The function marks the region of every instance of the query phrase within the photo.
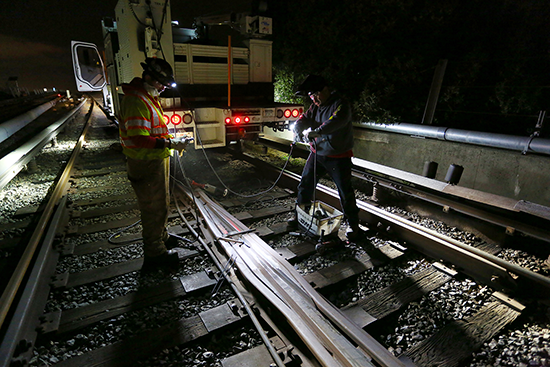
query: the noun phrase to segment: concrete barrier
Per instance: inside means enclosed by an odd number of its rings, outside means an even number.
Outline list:
[[[355,142],[354,153],[356,157],[416,174],[422,175],[425,162],[430,161],[437,162],[442,169],[437,172],[435,180],[445,181],[446,168],[452,164],[462,166],[464,170],[458,186],[466,187],[518,200],[530,201],[545,206],[550,206],[550,157],[545,155],[530,153],[524,154],[520,151],[484,146],[468,143],[453,142],[434,138],[371,129],[366,127],[359,127],[356,123],[354,131]]]

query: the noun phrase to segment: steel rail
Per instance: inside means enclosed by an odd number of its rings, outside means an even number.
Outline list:
[[[234,257],[236,265],[249,282],[255,286],[266,298],[276,306],[287,319],[296,332],[323,366],[358,366],[373,365],[370,359],[375,359],[381,366],[402,366],[403,364],[365,332],[317,293],[310,284],[306,282],[300,274],[254,233],[250,232],[247,227],[202,193],[197,203],[211,232],[230,257]],[[240,246],[235,245],[234,241],[227,241],[227,236],[239,235]],[[347,337],[343,336],[336,327],[347,332]],[[356,347],[348,338],[352,339],[360,348]]]
[[[518,290],[522,289],[520,282],[525,281],[543,294],[546,298],[550,297],[550,278],[541,275],[465,244],[417,224],[411,222],[397,215],[385,211],[367,203],[358,201],[361,219],[376,228],[379,222],[383,228],[389,228],[393,233],[401,238],[418,251],[436,259],[441,259],[455,265],[465,273],[477,280],[499,290]],[[330,205],[338,208],[340,206],[338,192],[325,186],[317,184],[316,198],[326,202]],[[273,179],[279,176],[280,170],[246,154],[240,154],[239,157],[256,166],[261,165],[266,175]],[[278,184],[294,190],[300,181],[300,176],[290,172],[284,172]]]
[[[89,127],[90,118],[93,108],[93,103],[88,113],[88,118],[84,127],[81,135],[63,172],[60,177],[44,210],[41,217],[34,230],[23,254],[0,299],[0,328],[2,327],[18,291],[27,273],[32,260],[46,230],[55,208],[58,204],[66,190],[72,168],[79,154]]]
[[[467,215],[504,228],[512,228],[529,236],[550,243],[550,230],[546,228],[541,228],[488,211],[465,202],[464,199],[474,198],[475,203],[501,209],[516,214],[520,211],[514,209],[518,201],[493,194],[483,193],[472,189],[455,187],[451,185],[394,169],[355,158],[353,158],[353,164],[362,169],[352,169],[352,174],[355,178],[376,182],[386,188],[444,207],[448,207],[456,211]],[[414,178],[406,181],[401,181],[391,174],[392,172]],[[384,177],[384,172],[380,170],[372,171],[372,167],[381,167],[390,172],[389,177]],[[429,182],[432,187],[422,186],[422,182]],[[458,194],[462,201],[454,199]],[[433,193],[433,191],[443,193],[441,194]],[[526,214],[533,215],[532,213],[524,212]],[[506,205],[499,206],[502,202]],[[457,192],[456,196],[453,192]],[[548,218],[538,217],[542,219]]]
[[[352,174],[355,178],[371,182],[375,181],[385,188],[403,193],[410,196],[433,204],[451,208],[456,211],[464,214],[507,229],[512,228],[529,236],[550,243],[550,230],[508,217],[502,214],[488,212],[478,207],[481,205],[504,211],[512,216],[520,213],[533,216],[538,220],[549,220],[548,207],[530,203],[531,207],[525,207],[521,201],[516,200],[463,187],[456,186],[364,160],[357,158],[352,158],[355,169],[352,170]],[[270,138],[261,138],[262,144],[287,153],[289,152],[290,140]],[[303,158],[307,158],[309,151],[308,146],[299,143],[293,151],[293,155]],[[538,213],[545,209],[545,213]],[[373,177],[370,180],[367,176]]]
[[[51,277],[55,271],[55,267],[59,258],[60,254],[52,245],[60,223],[66,211],[67,195],[64,195],[57,206],[42,244],[38,252],[35,263],[30,273],[28,281],[17,304],[14,308],[14,315],[9,324],[0,345],[0,356],[6,357],[0,360],[0,367],[14,366],[18,364],[25,365],[32,351],[31,347],[34,343],[39,332],[36,325],[43,313],[44,306],[48,299]],[[17,349],[19,355],[14,355]]]
[[[411,244],[422,243],[415,246],[418,250],[429,255],[436,257],[445,253],[445,252],[434,247],[433,244],[440,244],[442,249],[447,249],[449,256],[445,256],[446,260],[461,267],[465,272],[475,277],[479,275],[485,276],[485,284],[497,283],[502,285],[504,289],[509,288],[517,288],[517,280],[507,272],[510,272],[522,278],[542,287],[546,297],[550,297],[550,278],[536,273],[527,269],[465,244],[434,231],[382,210],[372,205],[362,202],[357,203],[361,209],[376,215],[381,219],[394,226],[393,228],[398,228],[402,238],[409,240]],[[485,265],[494,272],[490,278],[486,275],[492,272],[487,272],[475,268],[481,265]],[[462,254],[463,252],[466,260],[462,261]],[[505,269],[505,273],[502,273],[501,269]],[[454,258],[453,253],[459,258]],[[419,242],[414,240],[419,238]],[[335,194],[334,189],[332,194]]]

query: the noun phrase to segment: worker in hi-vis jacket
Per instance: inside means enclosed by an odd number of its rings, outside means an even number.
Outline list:
[[[170,200],[169,195],[169,158],[171,148],[180,152],[185,150],[187,141],[179,139],[173,139],[169,132],[164,119],[164,114],[158,97],[161,92],[175,84],[172,69],[169,63],[162,59],[148,58],[141,64],[144,70],[141,78],[136,77],[128,84],[122,84],[124,95],[121,105],[120,126],[120,138],[123,150],[127,160],[127,169],[128,177],[137,197],[141,217],[144,257],[143,270],[161,267],[169,267],[174,268],[180,265],[177,252],[167,248],[177,246],[177,238],[169,236],[166,227]]]

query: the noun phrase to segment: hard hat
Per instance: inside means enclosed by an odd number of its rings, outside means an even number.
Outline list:
[[[172,68],[168,62],[162,59],[156,58],[146,58],[145,62],[140,63],[146,73],[147,72],[152,77],[160,83],[167,87],[171,87],[175,82]]]
[[[309,93],[315,93],[321,91],[324,87],[328,85],[326,81],[322,76],[316,75],[308,75],[307,77],[301,84],[298,88],[295,94],[297,96],[308,96]]]

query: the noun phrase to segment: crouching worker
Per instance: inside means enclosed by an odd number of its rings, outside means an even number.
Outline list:
[[[166,228],[170,201],[168,189],[169,181],[169,162],[170,150],[174,149],[181,152],[186,148],[187,142],[172,138],[165,123],[163,116],[163,110],[159,102],[159,94],[166,88],[175,83],[171,66],[164,59],[148,58],[141,64],[144,70],[141,78],[136,77],[128,84],[122,85],[124,96],[121,105],[120,125],[119,129],[121,142],[127,161],[127,169],[128,177],[136,194],[141,215],[144,258],[143,269],[148,270],[160,267],[168,267],[175,268],[179,266],[179,259],[176,251],[168,249],[170,242],[177,245],[177,239],[168,235]]]
[[[310,143],[310,152],[302,173],[302,179],[298,186],[297,205],[312,203],[315,188],[319,177],[328,173],[338,188],[340,202],[344,216],[349,225],[346,235],[351,242],[359,239],[361,231],[359,227],[358,209],[351,181],[353,134],[351,118],[351,109],[347,101],[331,90],[323,77],[316,75],[309,75],[299,87],[296,96],[309,96],[313,103],[295,124],[295,129],[298,139]],[[292,226],[297,225],[296,215],[288,222]]]

